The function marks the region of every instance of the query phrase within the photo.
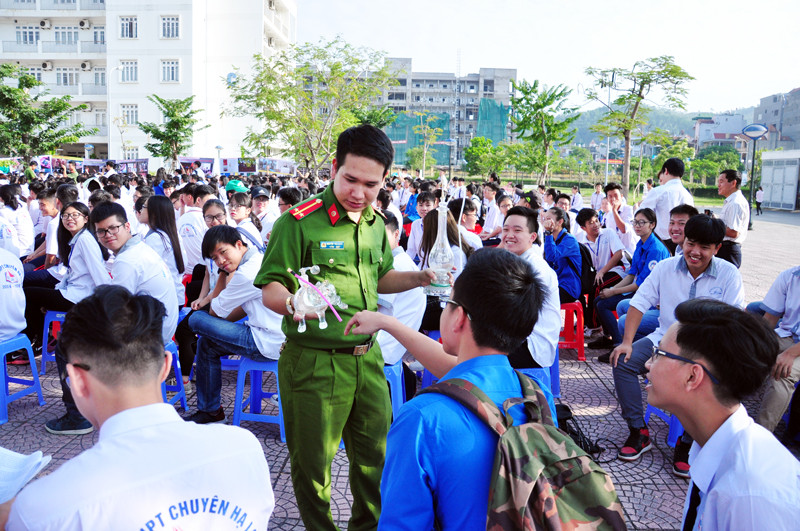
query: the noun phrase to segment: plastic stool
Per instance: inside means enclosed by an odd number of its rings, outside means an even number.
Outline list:
[[[580,302],[569,303],[561,304],[561,308],[565,313],[564,328],[557,347],[570,348],[577,349],[579,361],[586,361],[584,349],[584,328],[583,309]]]
[[[265,359],[257,361],[244,357],[239,364],[234,406],[232,425],[239,426],[242,420],[257,422],[275,423],[279,425],[281,441],[285,443],[285,431],[282,405],[278,402],[278,415],[269,415],[261,413],[262,400],[273,395],[279,395],[278,372],[278,361]],[[262,372],[272,372],[276,379],[276,393],[263,391]],[[246,399],[244,395],[244,387],[246,376],[250,372],[250,394]],[[249,406],[250,412],[244,410]]]
[[[39,406],[45,405],[34,356],[31,344],[28,337],[21,333],[14,337],[0,343],[0,361],[2,362],[3,368],[1,372],[2,376],[0,400],[0,424],[5,424],[8,420],[8,404],[13,401],[35,392],[38,396]],[[24,348],[27,352],[32,376],[31,380],[8,376],[8,368],[5,357],[10,353]],[[27,387],[9,395],[9,383],[14,383],[26,386]]]
[[[549,367],[550,377],[550,388],[552,393],[554,397],[559,398],[561,397],[560,372],[559,362],[560,362],[559,350],[557,346],[555,357],[553,364]]]
[[[406,400],[405,395],[405,388],[403,374],[403,364],[402,360],[392,365],[384,365],[384,373],[390,388],[390,395],[393,419],[397,418],[400,409]]]
[[[674,447],[685,430],[676,416],[648,404],[644,418],[646,425],[649,421],[651,414],[654,414],[666,422],[669,427],[667,442],[669,446]]]
[[[44,375],[46,371],[46,362],[55,362],[55,352],[48,350],[48,340],[51,323],[53,325],[53,337],[57,339],[58,334],[60,330],[60,326],[64,321],[67,312],[59,311],[47,311],[45,317],[42,338],[42,349],[40,374]]]
[[[163,401],[172,405],[180,402],[180,406],[185,412],[187,409],[186,396],[180,364],[177,347],[173,340],[163,347],[172,354],[172,366],[176,381],[176,385],[167,385],[165,381],[161,383]],[[167,397],[167,392],[176,393],[170,398]]]

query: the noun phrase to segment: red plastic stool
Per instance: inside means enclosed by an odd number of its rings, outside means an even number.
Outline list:
[[[565,312],[563,332],[559,339],[558,348],[573,348],[578,351],[578,361],[586,361],[584,349],[584,322],[582,305],[578,302],[561,304],[561,309]]]

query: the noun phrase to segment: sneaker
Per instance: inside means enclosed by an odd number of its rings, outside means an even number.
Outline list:
[[[27,351],[23,349],[10,354],[7,357],[7,364],[12,365],[28,365],[30,362],[28,356]]]
[[[686,443],[679,439],[675,447],[673,458],[673,472],[676,476],[687,479],[690,479],[690,466],[688,463],[689,452],[691,445]]]
[[[612,339],[606,336],[602,336],[595,340],[588,343],[587,347],[591,349],[606,349],[614,347],[614,343]]]
[[[220,423],[225,421],[225,416],[224,411],[221,406],[216,412],[211,413],[199,410],[188,418],[184,419],[190,422],[194,422],[197,424],[201,424]]]
[[[59,435],[81,435],[91,433],[94,429],[90,422],[84,418],[77,419],[67,414],[57,419],[53,419],[45,423],[45,428],[49,433]]]
[[[270,395],[269,399],[270,403],[276,406],[279,406],[279,397],[278,393],[274,393]]]
[[[630,428],[630,435],[618,452],[617,458],[626,461],[635,461],[644,453],[652,449],[652,445],[649,435],[649,429],[645,428],[640,429]]]
[[[183,380],[183,385],[185,393],[187,396],[192,390],[192,385],[191,381],[187,380],[185,380],[184,382]]]
[[[604,354],[603,354],[597,357],[597,361],[601,363],[606,363],[606,364],[610,363],[610,357],[613,350],[612,350]]]
[[[593,329],[586,327],[584,329],[584,338],[588,338],[592,337],[595,333],[599,332],[602,328],[602,327],[595,328]]]

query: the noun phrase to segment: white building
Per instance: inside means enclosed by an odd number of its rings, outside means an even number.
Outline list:
[[[98,129],[98,134],[80,139],[80,143],[63,146],[63,155],[84,156],[86,143],[94,146],[92,157],[116,159],[151,158],[151,168],[160,166],[163,162],[154,158],[143,148],[148,138],[134,125],[140,121],[160,122],[164,119],[147,97],[153,94],[169,99],[195,96],[195,108],[204,110],[196,116],[211,127],[195,133],[193,146],[187,155],[198,157],[217,157],[217,146],[222,146],[221,156],[237,156],[249,120],[219,116],[228,98],[226,84],[236,67],[246,72],[257,52],[267,56],[294,43],[296,39],[296,0],[242,0],[230,1],[170,0],[114,0],[107,3],[103,0],[0,0],[0,61],[20,63],[40,79],[52,95],[70,95],[75,103],[87,103],[89,110],[74,113],[73,120]]]

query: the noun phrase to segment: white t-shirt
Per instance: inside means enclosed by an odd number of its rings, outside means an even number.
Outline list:
[[[134,529],[214,529],[225,530],[266,529],[275,504],[269,469],[260,443],[253,434],[242,428],[217,424],[201,425],[183,421],[171,405],[152,404],[123,411],[107,419],[100,429],[97,443],[21,491],[13,504],[6,529],[13,531],[32,529],[51,531]]]
[[[561,320],[559,290],[557,273],[546,262],[536,248],[541,246],[534,245],[520,256],[530,263],[545,285],[546,297],[542,305],[537,321],[531,334],[527,340],[529,351],[536,362],[542,367],[550,367],[554,362],[561,329]]]
[[[483,232],[490,233],[498,227],[502,226],[503,221],[501,213],[496,201],[493,200],[488,203],[483,228],[482,226]]]
[[[720,217],[727,227],[738,232],[736,239],[725,235],[724,240],[742,244],[747,237],[750,213],[750,206],[740,190],[736,190],[733,194],[729,195],[724,201]]]
[[[683,185],[680,178],[673,178],[663,185],[653,188],[642,201],[639,208],[650,208],[654,210],[657,218],[657,225],[655,231],[658,237],[664,240],[669,239],[669,235],[668,231],[670,212],[671,209],[681,204],[694,205],[693,197]]]
[[[600,233],[594,243],[589,241],[586,233],[584,232],[577,237],[579,243],[587,245],[591,253],[594,266],[597,272],[606,265],[615,252],[624,250],[624,247],[613,229],[601,228]],[[620,262],[609,271],[616,273],[621,277],[626,276],[626,268],[623,257]]]
[[[191,272],[196,265],[203,264],[202,252],[201,251],[203,238],[208,229],[202,214],[202,209],[195,207],[185,207],[185,213],[178,219],[178,233],[185,251],[184,260],[187,272]]]
[[[106,269],[99,243],[94,238],[85,227],[70,240],[69,265],[65,274],[56,288],[60,290],[63,297],[74,303],[78,303],[84,298],[92,294],[97,286],[111,283],[111,277]]]
[[[23,331],[26,327],[25,311],[26,299],[22,286],[24,275],[23,266],[18,256],[0,247],[0,341],[5,341],[12,338]]]
[[[178,302],[179,306],[184,304],[185,299],[185,288],[182,282],[184,273],[178,271],[173,250],[172,243],[164,232],[151,229],[145,236],[143,241],[149,246],[161,257],[168,269],[175,285]],[[181,247],[181,255],[185,256],[182,246]]]
[[[634,214],[632,207],[626,204],[620,208],[618,212],[624,226],[625,232],[618,226],[613,212],[609,211],[605,216],[603,226],[608,229],[614,230],[617,236],[628,253],[632,256],[635,251],[636,245],[640,239],[636,234],[633,228]]]
[[[2,217],[16,229],[19,251],[20,249],[20,256],[25,256],[29,254],[33,251],[34,241],[35,238],[34,233],[33,223],[26,205],[20,204],[16,210],[12,210],[10,206],[4,206],[0,208],[0,217]]]
[[[386,315],[392,315],[402,323],[414,330],[418,329],[421,324],[426,305],[426,297],[422,288],[418,287],[403,292],[390,294],[378,294],[378,311]],[[377,338],[385,363],[389,365],[393,365],[402,359],[406,351],[405,347],[401,343],[387,332],[382,330],[378,332]],[[419,269],[403,250],[402,247],[396,247],[392,252],[394,259],[394,269],[403,272],[419,271]]]
[[[61,221],[59,216],[51,219],[46,228],[45,237],[45,253],[58,257],[58,243],[57,234]],[[57,265],[49,268],[48,271],[56,280],[62,280],[67,273],[67,269],[61,262]]]
[[[467,228],[462,225],[459,225],[459,230],[462,236],[462,240],[464,241],[475,250],[480,250],[483,246],[483,242],[477,234],[470,232]]]
[[[602,203],[602,199],[606,197],[604,192],[593,192],[590,199],[591,208],[599,212],[601,208]]]
[[[0,248],[7,250],[16,256],[20,258],[19,243],[16,231],[13,225],[2,218],[0,218]]]
[[[166,315],[162,328],[162,337],[165,344],[171,340],[176,330],[179,306],[176,288],[172,277],[164,261],[152,248],[143,242],[139,236],[133,236],[116,254],[111,273],[113,284],[125,287],[132,293],[142,293],[151,296],[163,303],[166,311]]]

